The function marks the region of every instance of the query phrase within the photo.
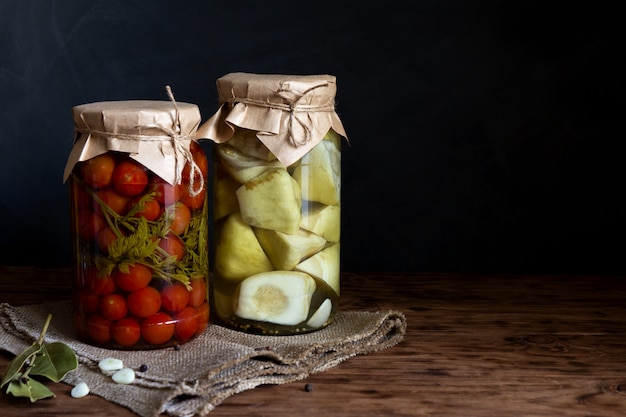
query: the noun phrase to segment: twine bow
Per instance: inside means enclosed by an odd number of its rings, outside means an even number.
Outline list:
[[[168,96],[173,104],[175,109],[174,129],[166,129],[160,126],[156,126],[167,133],[171,138],[171,142],[174,149],[176,164],[176,184],[183,180],[179,176],[179,172],[183,172],[177,168],[181,162],[180,160],[182,155],[182,163],[183,167],[188,161],[190,165],[189,192],[192,197],[199,195],[204,186],[204,178],[200,169],[193,157],[188,146],[186,148],[183,144],[185,140],[191,140],[189,136],[181,135],[181,127],[179,110],[177,104],[170,86],[167,84],[166,89]],[[200,180],[199,187],[195,187],[196,174]]]
[[[321,112],[333,112],[335,109],[334,104],[324,105],[317,105],[301,104],[298,102],[310,92],[315,89],[328,86],[328,83],[323,83],[312,87],[302,92],[291,91],[286,84],[281,84],[280,88],[274,92],[276,96],[282,98],[287,103],[281,103],[273,102],[269,100],[260,100],[244,97],[236,97],[231,89],[231,97],[225,99],[226,102],[235,104],[239,103],[280,110],[288,113],[289,117],[288,126],[288,137],[291,144],[295,147],[306,145],[311,139],[312,134],[310,125],[299,116],[298,113]],[[304,132],[303,138],[299,141],[294,134],[294,123],[298,124]]]

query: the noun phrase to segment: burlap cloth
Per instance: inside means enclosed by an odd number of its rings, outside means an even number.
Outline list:
[[[340,312],[330,326],[313,333],[291,336],[267,336],[247,334],[211,324],[202,335],[176,349],[170,348],[146,351],[119,351],[92,347],[76,340],[71,319],[71,306],[67,301],[16,307],[4,303],[0,305],[0,347],[14,354],[21,352],[37,340],[48,313],[54,314],[45,342],[61,341],[73,348],[79,358],[79,367],[65,376],[63,381],[72,385],[82,381],[90,387],[91,393],[128,408],[143,417],[151,417],[163,414],[177,417],[206,415],[229,396],[265,384],[282,384],[303,379],[312,374],[323,372],[354,356],[375,352],[392,346],[402,341],[406,330],[406,317],[399,311],[362,312]],[[122,360],[125,366],[135,369],[137,377],[133,385],[118,385],[107,375],[100,371],[97,365],[100,359],[114,357]],[[137,372],[143,363],[149,368],[144,372]]]

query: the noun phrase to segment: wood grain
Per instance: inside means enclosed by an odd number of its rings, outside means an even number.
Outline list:
[[[623,417],[626,412],[626,280],[618,276],[507,275],[400,273],[343,273],[341,308],[347,310],[399,309],[407,315],[408,327],[405,341],[395,347],[373,354],[355,357],[326,372],[312,376],[303,381],[279,386],[264,386],[229,397],[209,415],[214,416],[427,416],[491,417],[496,416],[570,416]],[[69,276],[65,269],[0,268],[0,301],[18,305],[70,297]],[[78,401],[69,397],[69,387],[64,384],[52,384],[58,398],[32,404],[4,395],[0,396],[1,416],[85,415],[87,409],[92,416],[134,416],[132,412],[91,395]],[[12,355],[0,353],[0,370],[4,371]],[[307,383],[313,390],[304,390]]]

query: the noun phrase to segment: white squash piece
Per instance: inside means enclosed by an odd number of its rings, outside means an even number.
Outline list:
[[[330,299],[326,299],[307,322],[307,326],[314,328],[322,327],[326,322],[329,318],[332,311],[332,302]]]
[[[261,247],[251,227],[243,221],[239,213],[232,213],[225,221],[219,233],[215,248],[215,255],[214,266],[217,273],[224,278],[228,280],[239,281],[247,277],[258,273],[272,270],[273,266]]]
[[[330,242],[339,242],[340,236],[340,207],[336,205],[332,205],[328,206],[325,205],[317,207],[303,214],[300,227],[323,237]]]
[[[242,153],[242,154],[268,161],[275,160],[276,158],[273,154],[256,136],[256,131],[240,128],[234,130],[235,131],[232,137],[228,140],[228,144]]]
[[[328,205],[335,205],[339,203],[340,199],[340,179],[341,173],[340,152],[333,142],[328,140],[323,140],[308,152],[301,160],[299,165],[294,168],[293,177],[298,183],[302,190],[302,198],[306,200],[315,201]]]
[[[293,270],[304,272],[314,277],[325,281],[339,296],[340,292],[340,244],[337,243],[321,251],[300,263]]]
[[[275,269],[280,270],[291,270],[303,259],[312,255],[323,249],[327,241],[322,237],[302,229],[293,234],[289,234],[272,230],[256,228],[254,231],[259,243],[270,260]]]
[[[214,195],[214,219],[217,220],[231,214],[239,209],[236,194],[236,190],[242,185],[231,177],[226,175],[217,178],[213,191]]]
[[[309,311],[312,296],[316,287],[315,280],[305,273],[290,271],[272,271],[251,276],[240,283],[235,295],[234,308],[235,315],[245,319],[261,321],[284,325],[295,325],[305,320]]]
[[[235,148],[227,144],[222,144],[216,147],[217,156],[222,162],[225,169],[234,179],[241,183],[244,183],[271,169],[284,167],[278,160],[269,161],[244,154]]]
[[[287,233],[295,233],[299,228],[301,217],[300,211],[301,207],[300,190],[298,185],[285,169],[274,169],[264,173],[242,185],[236,192],[242,218],[249,225],[266,229],[281,231]]]

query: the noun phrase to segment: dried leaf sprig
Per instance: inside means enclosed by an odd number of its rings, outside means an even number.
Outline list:
[[[45,344],[44,339],[52,318],[52,314],[49,314],[37,342],[15,357],[10,363],[0,383],[0,389],[6,388],[6,393],[19,397],[28,397],[32,403],[44,398],[55,397],[55,394],[42,383],[32,377],[38,376],[46,378],[54,382],[59,382],[69,372],[77,368],[78,364],[77,356],[71,348],[64,343],[56,342]]]

